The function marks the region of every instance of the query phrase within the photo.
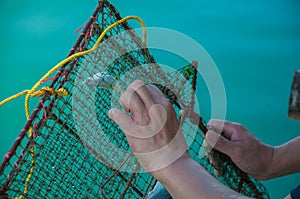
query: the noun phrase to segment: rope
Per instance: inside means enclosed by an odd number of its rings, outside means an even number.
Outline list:
[[[65,96],[69,93],[64,89],[54,90],[48,87],[44,87],[38,91],[34,92],[47,78],[57,70],[64,65],[75,58],[88,54],[94,51],[98,47],[100,43],[103,39],[108,31],[122,23],[130,19],[133,19],[137,21],[141,24],[143,31],[143,43],[146,48],[146,28],[145,24],[142,19],[136,16],[128,16],[124,18],[115,22],[106,28],[101,34],[95,43],[93,47],[87,50],[73,54],[60,62],[47,72],[30,90],[25,90],[4,100],[0,102],[0,106],[27,93],[25,100],[25,112],[27,120],[30,116],[29,107],[29,97],[38,97],[44,95],[45,93],[49,93],[52,95],[58,94],[56,95]],[[35,161],[34,154],[34,145],[32,145],[31,148],[32,159],[31,162],[32,166],[31,167],[28,175],[25,181],[25,187],[22,195],[14,199],[22,199],[27,193],[30,180],[33,174]],[[32,127],[30,127],[29,132],[30,138],[32,135]]]
[[[63,96],[67,96],[68,94],[67,90],[62,88],[55,90],[49,87],[42,87],[41,89],[37,91],[30,94],[30,97],[40,97],[46,94]],[[25,184],[23,195],[20,196],[14,199],[22,199],[24,194],[26,194],[28,191],[28,185],[34,169],[35,158],[34,157],[34,149],[33,144],[30,149],[31,150],[32,158],[31,162],[32,166],[30,169],[29,174],[26,179]],[[25,90],[12,96],[0,102],[0,106],[4,105],[4,104],[17,98],[22,96],[23,95],[28,94],[30,90]],[[32,135],[32,128],[30,128],[30,135]]]
[[[144,45],[146,48],[146,29],[145,24],[142,19],[136,16],[128,16],[124,18],[115,22],[106,28],[101,34],[97,40],[92,48],[88,50],[76,53],[68,57],[60,62],[47,72],[32,88],[28,93],[26,96],[25,101],[25,107],[26,117],[29,118],[30,116],[29,110],[29,106],[28,104],[30,95],[42,84],[40,83],[46,79],[58,69],[62,66],[64,65],[75,58],[88,54],[94,51],[99,45],[102,40],[105,36],[108,31],[120,24],[123,23],[128,20],[131,19],[137,20],[141,25],[143,29]]]
[[[30,97],[40,97],[46,94],[47,93],[51,95],[51,96],[56,95],[62,96],[66,96],[68,95],[68,91],[65,89],[61,88],[57,90],[55,90],[49,87],[42,87],[41,89],[31,94],[30,93]],[[21,92],[9,97],[4,100],[0,102],[0,107],[7,103],[7,102],[11,101],[28,93],[29,93],[30,90],[23,90]]]

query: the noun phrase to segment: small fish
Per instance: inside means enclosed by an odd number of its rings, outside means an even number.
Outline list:
[[[115,78],[110,75],[109,75],[104,72],[94,74],[92,77],[88,77],[83,83],[83,85],[92,86],[96,86],[103,89],[114,89],[115,83]]]

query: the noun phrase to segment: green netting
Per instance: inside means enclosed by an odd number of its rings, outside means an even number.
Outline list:
[[[61,68],[52,80],[51,88],[55,89],[64,88],[68,90],[68,96],[55,96],[45,95],[22,130],[15,143],[5,157],[0,169],[1,196],[11,198],[19,197],[32,198],[144,198],[153,187],[156,180],[148,174],[144,172],[131,152],[124,134],[116,124],[108,118],[107,113],[111,107],[118,107],[118,99],[122,91],[135,79],[141,79],[148,83],[152,83],[160,88],[173,105],[181,122],[185,137],[190,146],[189,151],[192,157],[215,176],[213,168],[206,157],[201,157],[203,138],[206,128],[200,116],[194,112],[195,101],[194,96],[197,77],[196,62],[188,65],[175,72],[165,72],[155,62],[148,49],[143,47],[141,40],[129,27],[126,22],[113,28],[94,52],[74,59]],[[92,48],[99,36],[107,27],[121,18],[113,6],[106,1],[100,1],[98,6],[92,17],[85,27],[70,54]],[[241,171],[233,164],[227,156],[213,151],[218,157],[224,174],[216,179],[233,189],[248,196],[259,198],[269,198],[268,193],[262,184]],[[113,77],[115,81],[111,89],[104,89],[97,83],[92,86],[95,74]],[[33,135],[29,136],[28,129],[33,128]],[[91,85],[85,82],[90,79]]]

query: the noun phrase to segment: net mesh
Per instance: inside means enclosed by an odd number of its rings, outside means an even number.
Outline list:
[[[207,157],[202,157],[200,154],[203,149],[203,136],[207,130],[201,117],[193,111],[195,104],[194,93],[196,88],[197,72],[197,63],[195,62],[184,67],[175,72],[165,72],[156,64],[148,49],[143,47],[141,39],[130,28],[126,22],[115,27],[108,32],[99,47],[92,53],[74,59],[63,66],[52,80],[50,87],[54,89],[62,88],[67,89],[69,94],[65,96],[51,95],[45,94],[38,105],[34,110],[11,149],[5,156],[0,168],[1,197],[6,198],[22,197],[27,198],[145,198],[147,194],[154,187],[156,180],[148,174],[144,172],[130,150],[125,135],[121,130],[107,115],[108,110],[112,107],[120,108],[117,102],[122,91],[135,79],[142,79],[147,83],[153,83],[163,92],[173,105],[181,122],[185,137],[189,145],[189,152],[194,159],[207,169],[210,173],[227,186],[247,196],[258,198],[269,198],[268,192],[261,183],[238,169],[226,155],[214,151],[210,152],[217,156],[222,172],[221,176],[215,176],[215,169],[209,162]],[[99,1],[99,4],[91,18],[86,25],[69,55],[92,48],[100,34],[111,24],[121,19],[120,15],[108,1]],[[119,82],[110,89],[103,89],[103,86],[99,86],[99,78],[112,77]],[[32,128],[32,134],[27,132]],[[192,130],[197,133],[191,135]]]

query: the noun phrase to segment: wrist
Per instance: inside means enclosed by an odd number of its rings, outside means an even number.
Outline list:
[[[287,143],[279,146],[273,147],[274,149],[272,163],[269,169],[269,179],[270,179],[286,175],[294,172],[292,171],[295,170],[300,170],[298,169],[293,168],[298,166],[297,165],[292,161],[296,159],[293,157],[296,157],[293,153],[298,155],[298,151],[296,150],[292,150]]]
[[[275,171],[274,165],[276,165],[276,160],[274,160],[275,156],[276,147],[271,146],[267,145],[266,144],[267,150],[266,148],[266,153],[264,154],[266,161],[266,166],[263,173],[265,173],[264,174],[261,180],[268,180],[273,178],[274,174],[274,169]],[[278,162],[277,163],[278,165]]]
[[[212,176],[200,165],[196,162],[188,155],[185,155],[178,159],[168,166],[160,170],[153,172],[152,174],[157,180],[161,182],[171,195],[174,198],[225,198],[234,197],[232,198],[242,197],[239,193],[227,188]]]
[[[283,160],[282,155],[284,155],[284,148],[281,146],[275,146],[277,147],[273,147],[273,156],[272,161],[269,168],[268,169],[268,179],[276,178],[277,177],[281,176],[282,167],[284,167],[283,163],[284,164]]]
[[[194,161],[187,152],[186,152],[176,160],[170,164],[165,167],[155,171],[149,173],[159,181],[162,182],[166,181],[174,172],[178,171],[182,168],[183,168],[185,163],[190,161]]]

